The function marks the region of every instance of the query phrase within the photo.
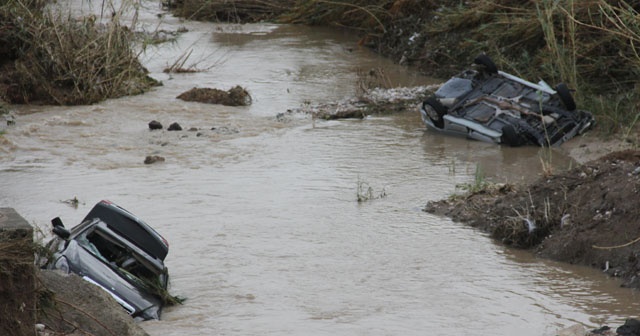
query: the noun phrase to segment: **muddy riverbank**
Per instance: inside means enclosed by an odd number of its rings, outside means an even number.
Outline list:
[[[495,335],[547,335],[565,325],[578,322],[594,327],[614,315],[614,323],[636,310],[628,294],[594,296],[601,273],[564,272],[570,268],[522,258],[472,228],[420,211],[427,199],[446,199],[456,183],[469,183],[469,174],[481,159],[490,160],[500,169],[536,174],[538,158],[532,148],[511,149],[426,133],[417,113],[402,107],[393,115],[380,114],[367,105],[358,118],[344,121],[310,120],[309,116],[293,112],[285,122],[278,118],[287,108],[311,108],[310,102],[325,102],[333,110],[348,111],[332,101],[354,91],[356,69],[384,68],[391,75],[403,71],[368,55],[335,33],[317,36],[318,28],[264,25],[216,26],[186,22],[189,28],[173,46],[150,47],[146,67],[166,85],[144,95],[71,108],[25,108],[4,136],[8,148],[1,159],[0,200],[13,204],[33,223],[45,225],[54,213],[75,221],[85,204],[104,197],[114,198],[149,221],[169,238],[172,248],[169,261],[173,292],[188,297],[186,305],[167,310],[162,320],[143,325],[150,335],[264,335],[303,334],[313,329],[318,334],[386,334],[419,335],[428,329],[434,334],[472,334],[478,330]],[[229,108],[174,100],[177,94],[193,87],[194,82],[225,88],[245,84],[256,98],[253,106]],[[218,50],[231,50],[225,62],[207,72],[166,75],[161,70],[197,43],[203,59]],[[146,123],[153,119],[200,127],[230,127],[239,133],[149,132]],[[609,152],[589,134],[565,144],[562,149],[583,164],[588,156]],[[363,203],[355,202],[355,185],[362,180],[388,196]],[[506,219],[526,219],[526,199],[501,215]],[[150,154],[166,156],[166,163],[145,166],[141,159]],[[555,200],[540,196],[535,206],[550,214]],[[76,196],[83,202],[73,211],[58,201]],[[601,242],[602,248],[623,245],[635,238],[631,232],[624,242]],[[394,110],[395,102],[379,102],[385,112]],[[599,175],[586,175],[583,186],[599,179]],[[601,206],[605,220],[617,212]],[[247,64],[268,64],[245,72]],[[564,174],[557,168],[548,178]]]
[[[552,172],[527,185],[489,184],[477,192],[427,204],[425,211],[444,215],[481,229],[508,246],[532,250],[538,256],[569,263],[595,267],[610,275],[624,279],[623,286],[640,288],[640,247],[638,243],[640,234],[640,223],[637,219],[640,215],[636,200],[640,191],[640,152],[635,149],[609,153],[600,158],[585,163],[568,171]]]

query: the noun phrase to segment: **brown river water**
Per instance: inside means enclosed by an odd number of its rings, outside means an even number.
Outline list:
[[[382,68],[396,86],[415,86],[434,82],[357,46],[357,37],[327,28],[264,24],[241,25],[200,23],[180,20],[167,15],[157,24],[158,3],[144,2],[139,16],[143,26],[171,30],[189,28],[177,41],[147,48],[141,59],[162,86],[143,95],[110,100],[86,107],[16,106],[16,125],[5,128],[0,145],[0,205],[14,207],[23,217],[46,232],[51,218],[59,216],[69,225],[79,222],[96,201],[109,198],[154,226],[171,244],[166,262],[171,274],[171,293],[187,298],[186,304],[165,309],[162,320],[141,323],[149,335],[553,335],[556,330],[578,323],[588,327],[615,326],[639,311],[638,294],[595,270],[535,259],[530,253],[502,247],[477,230],[421,211],[427,201],[443,199],[458,191],[457,184],[472,183],[478,166],[490,181],[527,181],[541,173],[539,148],[508,148],[426,132],[417,111],[360,120],[312,121],[309,116],[294,114],[282,122],[275,115],[300,106],[344,99],[356,95],[357,71]],[[174,97],[193,87],[213,87],[226,90],[237,84],[249,89],[254,103],[246,108],[182,102]],[[169,75],[161,71],[191,49],[188,65],[207,71]],[[147,124],[153,119],[167,125],[174,122],[199,131],[149,131]],[[357,203],[358,183],[372,187],[375,197],[385,192],[385,197]],[[553,163],[560,168],[573,164],[560,150],[552,150]],[[167,161],[151,165],[142,164],[146,155],[162,155]],[[77,209],[61,202],[76,197],[81,201]]]

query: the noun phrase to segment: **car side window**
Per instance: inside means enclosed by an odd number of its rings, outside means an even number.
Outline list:
[[[99,258],[105,261],[107,261],[105,257],[101,254],[98,248],[93,243],[89,238],[89,235],[93,233],[90,231],[82,234],[77,237],[76,240],[78,243],[94,255]]]
[[[109,237],[98,229],[94,229],[82,236],[83,244],[89,251],[113,267],[120,272],[124,273],[128,277],[134,280],[152,281],[157,281],[158,276],[146,267],[136,259],[133,253],[113,239],[109,239]],[[79,241],[82,238],[78,237]]]

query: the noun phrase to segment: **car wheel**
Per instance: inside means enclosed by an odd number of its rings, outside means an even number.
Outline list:
[[[501,143],[514,147],[522,145],[523,141],[520,137],[515,129],[512,125],[505,125],[502,129]]]
[[[436,97],[432,96],[423,102],[423,108],[429,118],[437,128],[444,128],[444,121],[443,116],[447,113],[447,109]]]
[[[491,74],[496,74],[498,71],[496,64],[494,63],[490,57],[485,54],[481,54],[474,59],[474,63],[480,65],[484,66],[487,72]]]
[[[555,90],[556,90],[558,96],[564,105],[567,110],[572,111],[576,109],[576,104],[569,89],[566,84],[562,83],[561,83],[556,86]]]

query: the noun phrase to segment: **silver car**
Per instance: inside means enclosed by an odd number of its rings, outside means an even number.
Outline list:
[[[544,146],[556,146],[584,132],[595,124],[592,113],[577,109],[576,104],[568,87],[562,83],[553,88],[543,81],[533,83],[513,75],[498,70],[493,61],[486,55],[482,54],[473,61],[480,68],[466,70],[447,81],[430,97],[421,104],[420,111],[422,119],[428,129],[449,134],[462,136],[477,140],[513,146],[531,145]]]
[[[74,273],[105,290],[137,320],[159,319],[167,297],[168,271],[163,262],[168,252],[168,243],[162,236],[144,222],[126,210],[108,201],[100,201],[89,213],[81,223],[70,230],[66,229],[59,218],[52,219],[54,237],[47,245],[52,254],[43,262],[44,268],[60,270],[67,273]]]

